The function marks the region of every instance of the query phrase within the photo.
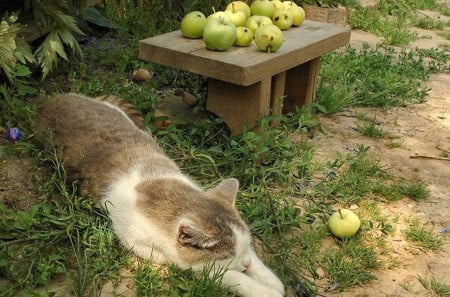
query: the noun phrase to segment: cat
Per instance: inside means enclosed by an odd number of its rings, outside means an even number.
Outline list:
[[[201,271],[207,265],[212,265],[212,273],[223,271],[222,284],[243,297],[279,297],[285,295],[284,286],[277,276],[260,260],[251,245],[252,241],[249,229],[234,206],[239,184],[235,178],[225,179],[212,189],[204,190],[188,176],[182,173],[178,166],[164,153],[152,136],[150,131],[145,130],[142,119],[131,105],[115,97],[107,96],[96,99],[77,94],[67,93],[48,98],[35,100],[37,139],[44,144],[50,138],[52,144],[61,150],[63,163],[69,178],[80,180],[80,193],[95,198],[98,205],[106,208],[115,234],[123,246],[131,250],[138,256],[159,264],[172,263],[183,269],[191,268],[195,271]]]

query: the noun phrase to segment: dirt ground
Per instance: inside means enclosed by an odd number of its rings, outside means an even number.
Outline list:
[[[405,218],[416,217],[437,232],[443,227],[450,227],[450,162],[446,160],[419,158],[410,158],[417,155],[446,158],[450,153],[450,74],[440,74],[432,76],[427,85],[431,90],[427,102],[402,108],[394,108],[383,112],[378,109],[358,108],[352,109],[330,116],[322,117],[321,121],[327,133],[317,135],[314,141],[318,159],[329,159],[339,153],[347,153],[362,144],[370,147],[370,151],[378,157],[383,165],[394,175],[423,182],[429,191],[430,197],[424,201],[403,200],[382,206],[382,212],[395,220],[395,234],[389,242],[396,264],[395,268],[383,269],[376,274],[377,279],[361,287],[357,287],[343,293],[326,291],[320,293],[326,296],[433,296],[420,284],[419,277],[434,277],[450,285],[450,243],[448,239],[442,251],[435,253],[427,252],[406,242],[402,235],[407,226]],[[0,201],[13,204],[14,208],[25,209],[40,197],[33,197],[31,174],[33,167],[30,160],[16,159],[7,157],[0,151]],[[375,117],[383,129],[396,137],[393,141],[401,144],[399,148],[390,148],[386,145],[389,139],[373,139],[363,135],[355,130],[357,121],[356,117],[357,113],[364,113],[371,118]],[[442,44],[450,45],[449,41],[439,36],[433,31],[418,30],[419,36],[428,36],[410,44],[407,48],[421,47],[426,48],[437,47]],[[353,47],[360,48],[364,41],[374,45],[381,39],[363,31],[352,31],[351,43]],[[6,145],[5,140],[0,140],[0,147]],[[433,17],[437,14],[430,12],[423,12]]]
[[[357,287],[343,293],[336,293],[325,291],[320,293],[327,296],[434,296],[421,285],[418,277],[429,278],[434,277],[446,284],[450,284],[450,243],[448,239],[441,252],[431,253],[406,243],[402,235],[407,226],[405,219],[415,217],[438,233],[444,227],[450,227],[450,162],[445,160],[422,158],[411,158],[411,156],[447,157],[450,153],[450,74],[433,75],[426,84],[431,90],[425,103],[382,111],[378,109],[360,108],[351,109],[331,116],[322,117],[321,121],[327,133],[318,135],[314,140],[318,158],[328,159],[340,153],[347,153],[355,149],[360,145],[370,146],[370,150],[390,172],[397,176],[424,182],[431,196],[424,201],[402,200],[397,202],[383,205],[382,212],[395,220],[395,234],[389,242],[396,264],[395,268],[378,271],[376,280],[361,287]],[[380,127],[395,137],[394,139],[373,139],[363,135],[357,131],[357,121],[356,116],[359,112],[365,114],[370,118],[375,118]],[[436,48],[440,45],[450,43],[432,31],[417,30],[421,36],[432,36],[432,38],[420,39],[408,46],[408,48]],[[369,33],[360,31],[352,31],[351,42],[353,47],[360,48],[363,42],[375,45],[381,39]],[[387,144],[390,140],[402,144],[397,148],[389,148]],[[433,12],[424,12],[435,17]]]

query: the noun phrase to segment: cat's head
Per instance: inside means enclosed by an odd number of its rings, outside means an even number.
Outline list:
[[[248,227],[241,218],[235,206],[235,201],[239,182],[235,179],[227,179],[223,181],[216,187],[207,191],[203,191],[180,180],[171,179],[155,181],[137,191],[144,192],[146,197],[141,205],[146,214],[152,217],[152,221],[158,220],[158,224],[169,232],[173,241],[171,246],[176,250],[175,260],[180,266],[191,267],[195,270],[201,270],[206,263],[212,262],[217,266],[221,266],[225,268],[243,271],[250,265],[249,249],[251,244],[251,239]]]

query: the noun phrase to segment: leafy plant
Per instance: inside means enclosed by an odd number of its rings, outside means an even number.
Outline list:
[[[19,23],[23,20],[13,13],[8,18],[0,23],[0,66],[11,84],[16,85],[15,77],[19,76],[24,76],[23,72],[17,73],[16,68],[21,64],[23,68],[28,63],[35,63],[41,68],[44,79],[53,69],[59,58],[69,60],[65,47],[66,45],[72,50],[75,55],[82,56],[82,52],[74,35],[75,34],[84,35],[78,27],[74,18],[68,15],[69,7],[66,1],[36,0],[23,1],[23,9],[20,16],[24,19],[28,17],[34,20],[34,25],[43,31],[49,33],[43,41],[32,54],[31,48],[24,37],[23,31],[24,25]],[[80,8],[83,6],[79,2]]]

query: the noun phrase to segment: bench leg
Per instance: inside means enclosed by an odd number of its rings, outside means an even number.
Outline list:
[[[316,85],[318,77],[320,61],[320,57],[288,70],[286,74],[285,98],[283,112],[286,113],[295,111],[295,106],[302,106],[311,103],[315,97],[316,89]]]
[[[276,116],[280,116],[282,113],[283,105],[283,101],[285,93],[286,76],[286,72],[282,72],[272,77],[271,96],[271,105],[272,115]],[[271,122],[271,126],[276,126],[280,124],[280,120],[278,119],[273,119]]]
[[[245,125],[250,129],[254,128],[258,124],[258,120],[264,116],[268,115],[270,106],[271,84],[271,78],[267,78],[262,81],[249,86],[242,86],[210,78],[208,80],[207,110],[210,111],[223,118],[225,122],[229,127],[233,134],[237,134],[242,133]]]

